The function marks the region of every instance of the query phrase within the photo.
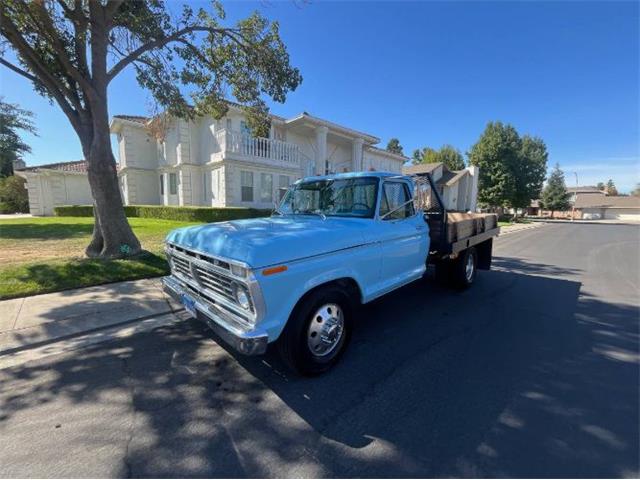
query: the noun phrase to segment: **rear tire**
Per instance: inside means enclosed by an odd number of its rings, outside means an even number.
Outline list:
[[[476,249],[474,247],[470,247],[463,252],[454,262],[452,266],[452,280],[454,288],[465,289],[471,286],[476,277],[478,258]]]
[[[344,352],[349,342],[353,325],[353,306],[348,296],[338,287],[331,286],[314,291],[303,298],[293,311],[277,343],[280,356],[290,369],[297,373],[307,376],[317,375],[325,372],[335,365]]]

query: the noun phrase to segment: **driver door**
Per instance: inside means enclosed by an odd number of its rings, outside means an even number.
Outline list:
[[[424,273],[429,243],[428,226],[421,214],[417,213],[411,200],[411,194],[409,186],[406,181],[388,180],[382,183],[379,211],[378,230],[382,256],[381,281],[382,290],[389,291],[403,284],[418,278]]]

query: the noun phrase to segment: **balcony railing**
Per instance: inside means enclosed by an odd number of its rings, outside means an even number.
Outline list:
[[[265,160],[270,163],[277,163],[292,167],[299,167],[302,154],[298,145],[278,140],[261,137],[254,137],[245,133],[231,131],[224,129],[216,132],[216,138],[221,151],[225,153],[230,153]]]

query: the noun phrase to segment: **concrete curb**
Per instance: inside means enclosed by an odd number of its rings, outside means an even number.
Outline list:
[[[623,225],[640,226],[640,222],[627,221],[607,220],[577,220],[553,219],[530,219],[530,221],[535,223],[558,224],[582,224],[605,225]]]
[[[541,222],[537,222],[532,224],[524,224],[520,226],[514,227],[516,226],[510,227],[501,227],[501,229],[499,237],[533,229],[543,227],[546,223]]]
[[[180,313],[185,310],[182,308],[173,310],[171,308],[165,311],[155,312],[152,314],[105,325],[81,331],[44,340],[2,350],[0,350],[0,359],[4,356],[27,350],[34,349],[53,344],[58,342],[62,342],[111,329],[112,328],[118,329],[136,323],[163,316],[163,315]]]
[[[0,356],[0,370],[14,367],[49,356],[62,354],[86,348],[96,344],[122,339],[139,333],[148,332],[159,328],[176,324],[192,318],[185,311],[166,313],[162,315],[155,315],[150,318],[129,321],[117,326],[111,326],[88,333],[80,334],[64,340],[59,339],[33,348],[27,348],[4,354]]]

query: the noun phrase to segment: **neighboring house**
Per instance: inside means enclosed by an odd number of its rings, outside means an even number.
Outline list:
[[[87,175],[87,161],[79,161],[59,163],[29,167],[25,167],[15,170],[15,174],[26,179],[26,187],[28,191],[30,214],[38,216],[48,216],[53,215],[53,208],[60,205],[91,204],[92,200]]]
[[[579,215],[575,218],[592,219],[606,219],[630,221],[640,221],[640,197],[630,196],[607,196],[603,194],[591,193],[578,193],[574,206]]]
[[[605,191],[599,189],[595,186],[577,186],[575,187],[567,187],[567,191],[570,195],[569,201],[573,204],[575,203],[578,194],[595,195],[608,195]]]
[[[640,221],[640,198],[631,196],[608,196],[606,192],[601,190],[594,186],[579,186],[575,187],[568,187],[567,190],[570,195],[569,199],[572,209],[565,211],[553,211],[553,218],[567,218],[582,219],[604,219]],[[526,214],[537,216],[550,216],[551,212],[547,210],[539,209],[539,200],[533,200]]]
[[[442,198],[445,208],[452,211],[476,211],[476,206],[479,168],[475,166],[470,166],[462,170],[456,171],[451,171],[442,163],[422,163],[402,167],[402,174],[411,175],[430,173],[436,185],[437,190]]]
[[[119,148],[119,178],[125,204],[198,205],[202,206],[271,208],[290,184],[304,176],[336,172],[377,170],[401,173],[402,164],[409,159],[374,146],[381,141],[377,137],[315,117],[305,112],[288,119],[270,114],[271,127],[268,139],[251,135],[243,110],[231,103],[227,114],[218,120],[208,117],[200,117],[193,121],[176,119],[165,125],[163,139],[159,140],[150,133],[148,117],[115,115],[111,123],[111,132],[116,134]]]

